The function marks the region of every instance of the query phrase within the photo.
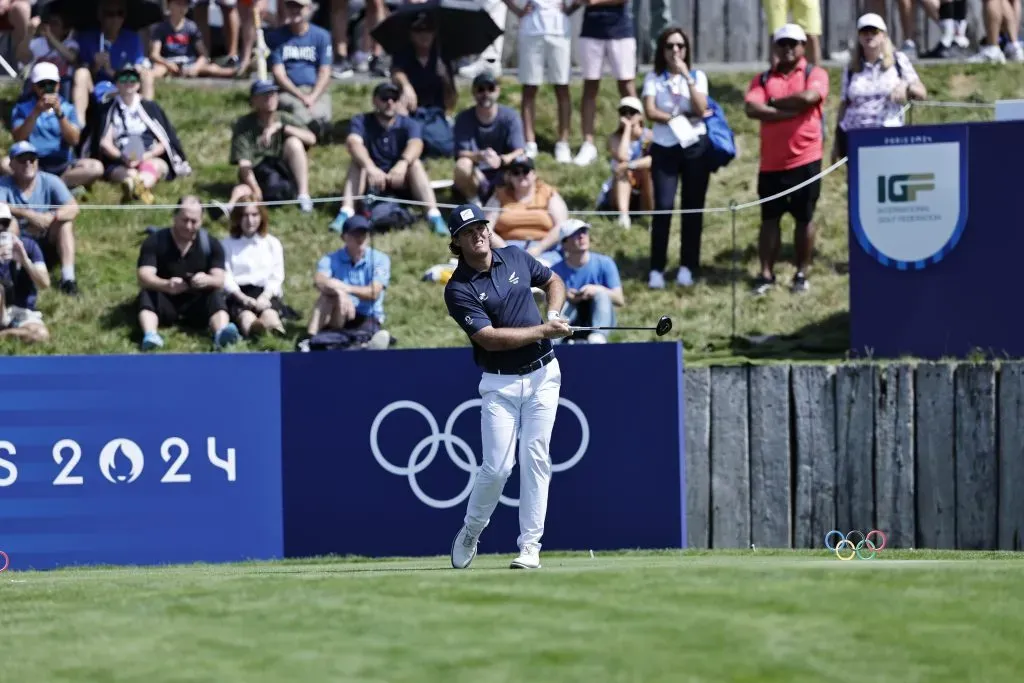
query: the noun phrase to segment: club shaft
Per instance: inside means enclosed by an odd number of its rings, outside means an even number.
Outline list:
[[[570,329],[577,331],[615,330],[628,330],[651,331],[655,331],[657,327],[605,327],[585,326],[583,327],[571,326]]]

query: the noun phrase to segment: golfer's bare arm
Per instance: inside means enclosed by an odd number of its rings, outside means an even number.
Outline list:
[[[546,293],[547,306],[548,310],[559,312],[562,310],[566,297],[566,288],[563,280],[556,273],[552,272],[550,277],[546,283],[539,287]]]

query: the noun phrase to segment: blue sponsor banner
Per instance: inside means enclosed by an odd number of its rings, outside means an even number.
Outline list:
[[[445,554],[462,523],[475,469],[481,458],[479,371],[473,364],[469,348],[365,353],[290,354],[282,358],[282,410],[285,555],[355,554],[369,556],[415,556]],[[678,548],[685,545],[682,346],[676,342],[559,347],[557,353],[562,371],[561,399],[551,445],[553,465],[544,549]],[[506,485],[504,496],[481,539],[480,552],[515,552],[518,533],[518,465]]]
[[[922,358],[963,357],[977,350],[994,355],[1024,356],[1024,322],[994,293],[1017,289],[1019,255],[1024,249],[1024,232],[1016,229],[1016,198],[1021,192],[1019,180],[1005,163],[1024,154],[1024,122],[1014,121],[853,130],[849,137],[850,289],[851,352],[889,358],[908,354]]]
[[[149,564],[279,558],[283,552],[281,509],[280,358],[275,355],[196,355],[179,356],[7,358],[0,361],[0,546],[10,557],[12,569],[43,569],[76,564]]]

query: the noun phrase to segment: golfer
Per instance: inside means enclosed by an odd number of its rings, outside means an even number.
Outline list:
[[[476,555],[479,538],[499,501],[518,454],[520,463],[519,554],[510,565],[516,569],[540,568],[539,550],[544,529],[551,469],[549,445],[559,401],[561,372],[550,340],[571,335],[570,326],[559,316],[566,294],[563,280],[520,247],[491,248],[491,236],[487,218],[477,205],[467,204],[457,207],[448,218],[451,252],[458,257],[458,265],[444,290],[448,312],[471,339],[475,362],[483,371],[479,389],[481,396],[482,461],[468,502],[464,525],[453,541],[451,556],[453,568],[467,569]],[[530,287],[545,289],[549,310],[546,324],[542,319]]]

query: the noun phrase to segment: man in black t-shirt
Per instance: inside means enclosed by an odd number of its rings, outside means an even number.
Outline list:
[[[214,334],[214,344],[217,349],[238,342],[240,335],[235,325],[229,321],[224,291],[225,257],[222,244],[201,228],[202,208],[200,201],[195,196],[186,196],[179,201],[172,226],[153,233],[143,243],[138,261],[137,277],[140,287],[138,320],[143,332],[142,350],[151,350],[163,346],[163,340],[157,332],[159,324],[169,325],[178,324],[199,328],[208,325]]]
[[[168,5],[169,12],[166,20],[153,27],[150,38],[149,57],[153,64],[153,77],[157,79],[167,76],[187,77],[192,78],[201,76],[230,78],[236,74],[236,68],[221,66],[209,60],[209,54],[197,24],[186,17],[190,4],[189,0],[169,0]]]

